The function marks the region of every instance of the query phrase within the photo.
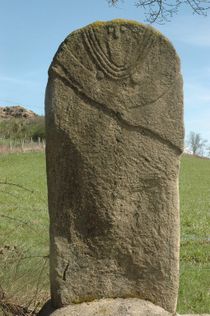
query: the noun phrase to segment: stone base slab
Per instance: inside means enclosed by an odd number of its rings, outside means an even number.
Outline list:
[[[50,303],[46,304],[40,312],[38,316],[99,316],[174,316],[174,315],[166,311],[162,308],[151,303],[151,302],[139,299],[133,298],[125,299],[119,298],[114,299],[103,299],[95,301],[67,306],[53,311],[52,306],[50,306]]]
[[[37,316],[210,316],[210,314],[187,314],[183,315],[173,314],[166,311],[162,308],[147,301],[135,298],[124,299],[120,298],[114,299],[103,299],[90,302],[72,305],[67,306],[59,309],[54,309],[51,304],[51,301],[48,301],[43,307]]]

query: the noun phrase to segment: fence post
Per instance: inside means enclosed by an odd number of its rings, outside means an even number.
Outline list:
[[[9,152],[12,152],[12,142],[10,138],[9,145]]]
[[[24,140],[25,139],[21,140],[21,149],[23,153],[24,151]]]

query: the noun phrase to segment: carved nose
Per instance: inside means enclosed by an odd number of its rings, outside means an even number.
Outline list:
[[[116,40],[117,39],[120,37],[120,28],[116,26],[114,29],[113,36]]]

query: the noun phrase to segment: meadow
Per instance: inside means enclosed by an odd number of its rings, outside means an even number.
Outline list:
[[[0,154],[0,305],[8,303],[22,305],[31,310],[38,310],[49,297],[49,283],[48,260],[49,251],[48,240],[48,222],[47,201],[45,159],[43,152]],[[210,160],[184,155],[181,160],[180,183],[181,229],[180,274],[180,285],[178,307],[178,313],[206,313],[210,311]]]
[[[13,303],[25,306],[31,310],[39,308],[45,299],[49,298],[48,254],[49,256],[48,235],[48,222],[45,165],[44,154],[40,152],[31,153],[21,153],[0,155],[0,282],[2,295],[5,302]]]

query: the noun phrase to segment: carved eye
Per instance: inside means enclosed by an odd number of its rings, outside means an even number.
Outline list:
[[[114,27],[110,26],[109,28],[108,26],[108,34],[111,34],[115,40],[116,39],[120,37],[120,35],[121,27],[116,26]]]
[[[116,26],[114,30],[113,36],[116,40],[117,39],[120,37],[120,28]]]
[[[126,27],[125,26],[121,26],[121,32],[125,32],[126,31]]]
[[[114,32],[114,28],[111,26],[109,26],[108,29],[108,34],[112,34]]]

